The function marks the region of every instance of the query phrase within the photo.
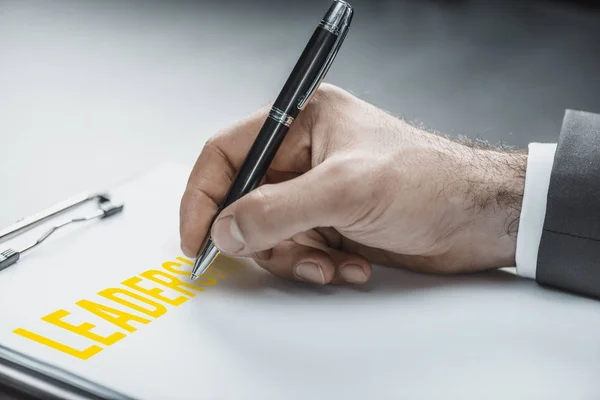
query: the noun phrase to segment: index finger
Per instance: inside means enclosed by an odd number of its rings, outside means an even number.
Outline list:
[[[196,257],[213,220],[248,151],[267,117],[270,107],[265,107],[245,118],[211,138],[204,146],[189,177],[180,205],[180,237],[182,250],[186,256]],[[304,127],[302,121],[297,121],[291,128],[271,164],[271,168],[286,172],[290,171],[299,172],[310,168],[310,136]]]

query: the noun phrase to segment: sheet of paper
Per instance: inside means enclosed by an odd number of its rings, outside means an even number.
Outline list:
[[[19,264],[0,273],[0,343],[39,358],[140,399],[227,399],[388,398],[473,397],[498,398],[520,386],[523,396],[544,393],[558,396],[552,385],[553,379],[567,380],[582,393],[598,394],[597,377],[600,361],[595,351],[600,342],[599,303],[575,296],[541,290],[532,283],[501,272],[463,277],[434,277],[377,267],[371,283],[361,287],[316,287],[283,281],[252,265],[221,259],[204,280],[192,287],[185,273],[191,269],[178,247],[178,206],[189,170],[169,164],[119,188],[116,194],[126,202],[123,215],[66,230],[24,257]],[[556,341],[563,338],[570,352],[557,351]]]

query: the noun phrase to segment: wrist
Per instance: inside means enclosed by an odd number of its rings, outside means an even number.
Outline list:
[[[466,148],[468,174],[465,204],[471,221],[470,228],[466,232],[472,257],[471,263],[480,267],[493,268],[515,266],[516,242],[523,197],[527,156],[523,153],[499,150]]]
[[[420,131],[416,129],[415,139],[404,150],[410,150],[401,157],[404,164],[417,165],[409,160],[418,159],[419,168],[406,175],[406,168],[400,168],[401,179],[406,180],[406,176],[417,176],[422,193],[426,194],[425,212],[421,217],[422,224],[432,228],[425,237],[431,245],[425,254],[433,257],[434,271],[453,272],[463,272],[511,266],[515,266],[516,240],[523,197],[527,156],[523,153],[494,148],[483,144],[466,142]]]

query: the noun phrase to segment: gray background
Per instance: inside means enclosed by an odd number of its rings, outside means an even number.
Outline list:
[[[98,1],[0,1],[0,227],[82,190],[106,188],[132,177],[164,161],[176,161],[191,166],[208,136],[273,99],[330,1]],[[451,2],[417,1],[354,0],[356,15],[352,30],[326,80],[388,110],[449,134],[461,134],[521,147],[532,141],[556,141],[565,107],[600,113],[600,54],[597,43],[600,36],[600,13],[566,3],[455,1]],[[590,329],[589,350],[597,354],[600,343],[591,337],[599,332]],[[517,396],[522,392],[508,385],[502,393]],[[572,349],[569,359],[575,362],[580,353]],[[489,374],[502,373],[490,368]]]
[[[273,100],[329,1],[132,1],[102,0],[44,1],[0,0],[0,137],[2,141],[1,170],[0,227],[78,191],[108,186],[144,171],[165,159],[191,165],[208,137],[239,118]],[[327,79],[396,114],[450,134],[463,134],[522,147],[532,140],[555,141],[565,107],[600,112],[600,52],[596,51],[600,30],[599,13],[565,5],[518,1],[486,2],[457,2],[357,0],[354,26]]]

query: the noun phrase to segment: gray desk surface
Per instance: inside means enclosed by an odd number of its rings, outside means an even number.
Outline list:
[[[110,186],[169,159],[191,166],[206,139],[214,132],[273,99],[329,1],[278,2],[270,1],[185,1],[159,2],[2,0],[0,8],[0,227],[79,191]],[[451,134],[465,134],[521,147],[532,141],[555,141],[565,107],[600,112],[600,52],[596,51],[600,30],[600,15],[560,5],[518,1],[490,2],[462,2],[355,0],[357,15],[350,35],[327,79],[390,111]],[[568,394],[571,399],[600,393],[598,351],[600,340],[599,306],[593,301],[546,290],[529,283],[491,276],[482,280],[494,286],[510,281],[506,294],[528,297],[529,312],[505,321],[518,325],[509,336],[497,337],[494,326],[482,326],[471,313],[455,321],[454,333],[480,331],[481,342],[474,347],[463,341],[446,341],[456,354],[463,352],[472,361],[456,369],[451,357],[428,355],[432,370],[439,375],[430,382],[441,382],[440,393],[460,393],[462,399],[488,386],[490,396],[521,398],[525,393]],[[407,393],[436,393],[430,386],[420,392],[424,380],[406,379]],[[593,310],[597,320],[578,315],[576,310]],[[473,298],[485,303],[485,297],[475,289]],[[547,308],[558,307],[554,314]]]

